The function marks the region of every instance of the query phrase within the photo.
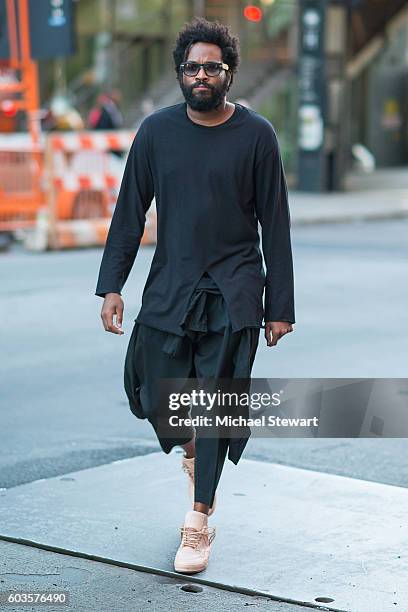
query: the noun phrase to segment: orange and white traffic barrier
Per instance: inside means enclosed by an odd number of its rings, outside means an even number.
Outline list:
[[[13,133],[6,136],[0,134],[0,232],[12,232],[26,228],[35,227],[37,212],[40,207],[45,205],[45,196],[42,187],[41,179],[43,172],[43,154],[41,150],[33,150],[31,140],[27,137],[15,138]]]
[[[121,151],[128,151],[134,139],[136,132],[129,130],[117,130],[115,131],[94,131],[51,133],[48,138],[54,151],[76,152],[86,150],[99,151],[104,152],[108,150]]]
[[[47,209],[40,210],[38,215],[36,232],[27,235],[26,242],[26,247],[32,250],[41,251],[50,248],[55,248],[62,249],[84,247],[95,245],[103,245],[106,241],[110,225],[111,219],[88,219],[58,220],[54,226],[51,244],[49,235],[50,223]],[[155,203],[152,201],[152,214],[147,214],[146,219],[145,230],[141,241],[141,245],[155,244],[156,240]]]
[[[48,203],[46,209],[39,214],[36,235],[29,237],[26,242],[27,248],[43,250],[45,243],[48,248],[55,249],[104,245],[106,240],[114,208],[119,191],[128,152],[135,136],[135,132],[123,130],[112,132],[53,133],[47,136],[45,150],[45,159],[47,178]],[[145,230],[141,244],[154,244],[156,240],[156,210],[154,201],[147,214]],[[116,155],[117,151],[123,151],[123,156]]]

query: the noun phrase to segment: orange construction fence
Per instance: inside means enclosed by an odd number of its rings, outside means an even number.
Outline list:
[[[13,140],[9,135],[0,137],[0,231],[12,231],[23,228],[35,227],[38,209],[45,204],[45,195],[41,183],[41,177],[43,170],[43,154],[41,150],[33,150],[30,138]]]
[[[28,136],[20,134],[0,138],[0,231],[24,229],[24,243],[27,248],[36,250],[57,249],[105,244],[128,153],[136,132],[123,130],[101,132],[70,132],[42,134],[38,151],[33,150]],[[156,240],[156,211],[154,201],[147,214],[142,244],[154,244]]]

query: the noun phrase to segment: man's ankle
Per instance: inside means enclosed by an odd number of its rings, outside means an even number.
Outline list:
[[[193,509],[194,511],[199,512],[208,516],[209,510],[209,506],[200,502],[196,502],[195,504],[194,502]]]

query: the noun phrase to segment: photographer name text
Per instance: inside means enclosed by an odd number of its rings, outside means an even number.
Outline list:
[[[170,426],[175,427],[187,426],[188,427],[211,427],[215,426],[232,427],[300,427],[318,427],[319,423],[318,417],[308,418],[285,418],[269,415],[270,416],[263,415],[256,417],[245,417],[239,416],[235,417],[229,416],[217,416],[213,417],[200,415],[193,417],[181,417],[174,415],[168,418]]]

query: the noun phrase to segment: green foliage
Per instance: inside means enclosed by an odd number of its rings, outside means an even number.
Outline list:
[[[289,26],[293,21],[295,17],[295,13],[296,5],[294,0],[275,0],[275,3],[271,6],[267,8],[265,16],[266,26],[267,32],[270,38],[274,37]]]
[[[297,90],[296,79],[295,76],[288,80],[282,89],[266,100],[256,110],[270,121],[276,130],[278,137],[283,161],[286,171],[292,172],[294,168],[296,150],[297,134]]]

